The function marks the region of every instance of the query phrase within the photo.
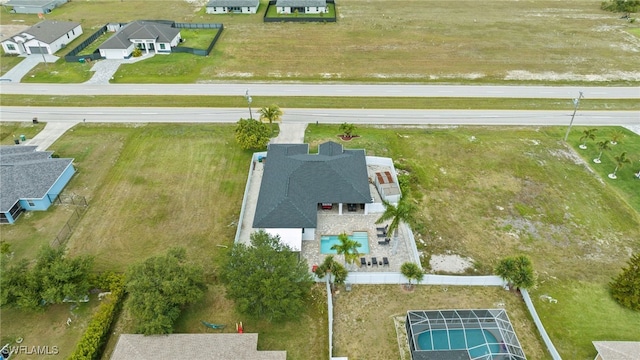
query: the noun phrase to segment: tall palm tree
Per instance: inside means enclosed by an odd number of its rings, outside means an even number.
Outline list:
[[[327,255],[324,260],[323,263],[316,268],[315,273],[319,278],[323,278],[327,275],[332,289],[335,289],[335,284],[344,284],[348,276],[348,272],[344,266],[343,266],[334,259],[333,255]]]
[[[625,163],[631,163],[631,160],[626,157],[626,152],[623,152],[619,155],[614,157],[614,158],[616,162],[616,168],[615,168],[613,173],[609,174],[608,177],[612,179],[616,179],[617,178],[616,174],[619,169],[623,167]]]
[[[392,233],[397,237],[397,231],[401,222],[411,222],[416,207],[409,201],[407,197],[402,196],[396,205],[392,204],[385,200],[382,200],[385,210],[375,224],[379,224],[389,220],[391,220],[387,229],[387,234]]]
[[[582,150],[587,148],[586,144],[587,140],[595,140],[595,132],[598,130],[594,128],[594,129],[583,130],[583,134],[580,138],[579,141],[584,142],[579,146]]]
[[[344,255],[345,261],[345,266],[349,263],[353,264],[358,258],[360,254],[359,254],[357,249],[362,245],[353,239],[349,238],[347,234],[343,232],[338,236],[339,244],[332,245],[331,249],[336,251],[340,255]]]
[[[273,132],[273,122],[281,121],[280,120],[283,113],[280,108],[276,105],[272,105],[270,106],[266,106],[261,108],[260,111],[260,120],[263,121],[267,120],[270,123],[272,132]]]
[[[609,140],[605,140],[597,143],[597,145],[600,151],[599,155],[596,159],[592,160],[594,161],[594,163],[600,164],[601,162],[601,157],[603,153],[603,151],[612,149],[611,148],[610,145],[609,147],[610,142]]]

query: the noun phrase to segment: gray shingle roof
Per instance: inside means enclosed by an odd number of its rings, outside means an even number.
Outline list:
[[[640,342],[628,341],[592,341],[593,344],[602,360],[631,360],[638,359],[638,355],[640,352]]]
[[[173,360],[178,359],[201,360],[209,359],[224,360],[249,359],[256,360],[286,360],[286,351],[257,351],[258,334],[252,333],[237,334],[233,333],[223,333],[219,334],[177,334],[148,336],[133,334],[121,334],[111,356],[110,360]]]
[[[209,7],[258,7],[259,4],[259,0],[210,0],[206,6]]]
[[[276,7],[326,7],[326,0],[276,0]]]
[[[49,158],[50,152],[35,152],[36,146],[0,146],[0,212],[7,212],[20,199],[39,199],[43,198],[59,178],[62,173],[72,164],[73,159],[55,158]]]
[[[154,39],[158,42],[168,43],[172,40],[180,33],[179,29],[170,26],[162,23],[145,21],[135,21],[125,25],[121,28],[112,36],[99,46],[99,49],[127,49],[131,44],[133,39],[142,39],[149,40]]]
[[[39,7],[43,7],[51,4],[55,4],[59,2],[59,0],[10,0],[5,3],[2,5],[9,6],[20,6]]]
[[[268,150],[253,224],[253,228],[315,228],[317,224],[317,203],[372,203],[369,186],[365,154],[364,150],[343,150],[342,146],[334,142],[328,142],[320,145],[318,154],[308,154],[308,144],[271,144]]]
[[[80,25],[80,23],[54,20],[44,20],[29,28],[20,33],[26,33],[32,35],[36,39],[48,44],[52,43]]]

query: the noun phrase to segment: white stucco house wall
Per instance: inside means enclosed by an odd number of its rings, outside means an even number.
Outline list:
[[[82,28],[80,23],[54,20],[44,20],[25,30],[2,41],[2,47],[5,53],[21,55],[25,54],[29,55],[34,54],[53,54],[67,45],[83,33]]]
[[[206,14],[221,14],[234,13],[251,14],[255,14],[259,7],[259,0],[210,0],[206,6]]]
[[[180,30],[169,25],[162,23],[150,21],[134,21],[119,28],[112,36],[99,46],[100,55],[107,59],[125,59],[131,57],[135,48],[141,49],[144,54],[155,53],[153,54],[171,53],[171,49],[179,44],[181,40]]]
[[[277,13],[282,14],[291,14],[295,13],[306,14],[314,14],[327,13],[328,9],[326,0],[276,0],[276,7]]]

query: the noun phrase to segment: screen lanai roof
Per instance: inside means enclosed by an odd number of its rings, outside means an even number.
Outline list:
[[[504,309],[473,309],[471,310],[413,310],[407,312],[408,329],[411,333],[407,335],[413,338],[413,342],[415,343],[420,334],[436,330],[446,330],[448,337],[451,330],[470,329],[485,329],[499,332],[501,339],[496,339],[500,341],[500,349],[498,353],[492,352],[493,359],[503,355],[505,359],[520,360],[525,360],[526,358],[506,312]],[[447,351],[437,351],[438,355],[437,358],[443,360],[456,359],[460,356],[459,351],[451,351],[451,357],[447,357]],[[431,352],[431,350],[410,349],[413,352]],[[469,354],[470,360],[474,358]]]

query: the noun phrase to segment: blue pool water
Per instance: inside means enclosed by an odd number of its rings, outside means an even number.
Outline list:
[[[481,329],[458,329],[456,330],[433,330],[422,333],[418,336],[417,343],[420,350],[463,350],[467,349],[471,358],[476,358],[485,355],[495,354],[499,353],[501,349],[496,338],[491,332]],[[466,337],[466,345],[465,342],[465,335]]]
[[[338,235],[332,235],[330,236],[321,236],[320,247],[322,254],[335,254],[338,253],[330,248],[335,244],[339,244]],[[353,234],[348,237],[360,243],[360,245],[358,248],[358,253],[363,254],[369,254],[368,232],[354,232]]]

